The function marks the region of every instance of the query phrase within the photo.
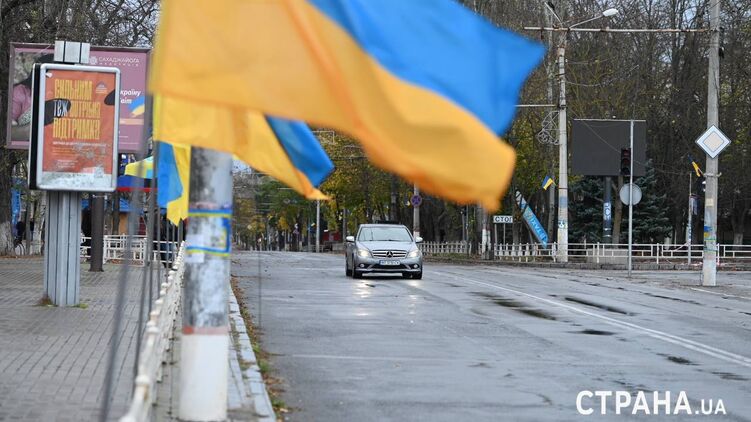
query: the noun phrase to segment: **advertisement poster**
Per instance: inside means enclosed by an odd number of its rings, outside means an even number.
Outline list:
[[[121,48],[92,46],[90,52],[90,66],[114,67],[120,70],[121,84],[119,106],[119,153],[134,153],[139,151],[143,133],[149,49],[139,48]],[[54,46],[45,44],[24,44],[12,43],[10,50],[10,66],[9,95],[7,100],[6,147],[13,149],[28,149],[31,119],[31,74],[34,63],[53,63]]]
[[[116,160],[119,73],[116,69],[82,66],[45,64],[40,66],[38,115],[32,121],[36,128],[35,136],[38,153],[36,160],[38,187],[44,189],[98,191],[114,191],[116,175],[115,158]]]

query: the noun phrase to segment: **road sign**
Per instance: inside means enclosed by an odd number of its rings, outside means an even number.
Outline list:
[[[626,205],[630,205],[629,188],[629,184],[624,184],[619,193],[620,198],[622,202]],[[639,203],[642,197],[642,192],[638,185],[633,184],[633,200],[634,198],[633,206]]]
[[[496,224],[513,224],[513,216],[511,215],[494,215],[493,218],[493,223]]]
[[[413,207],[418,207],[421,205],[422,201],[422,199],[420,195],[419,195],[416,194],[411,197],[410,202],[411,203]]]
[[[723,132],[713,125],[699,137],[695,142],[712,158],[716,158],[722,150],[729,145],[731,141],[726,136]]]

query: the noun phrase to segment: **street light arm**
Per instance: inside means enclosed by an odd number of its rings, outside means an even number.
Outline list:
[[[599,15],[589,19],[579,22],[569,26],[568,28],[571,29],[586,23],[593,21],[602,17],[603,17],[603,15]]]

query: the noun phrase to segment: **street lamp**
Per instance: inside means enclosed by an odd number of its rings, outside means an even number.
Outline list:
[[[568,160],[566,124],[567,120],[566,104],[565,67],[565,52],[568,34],[567,30],[603,17],[610,17],[618,14],[618,9],[610,8],[593,17],[561,29],[567,32],[563,36],[558,48],[558,66],[560,82],[559,90],[559,115],[558,132],[559,154],[558,210],[557,233],[557,258],[559,262],[568,262]],[[561,25],[562,21],[548,1],[545,5]]]

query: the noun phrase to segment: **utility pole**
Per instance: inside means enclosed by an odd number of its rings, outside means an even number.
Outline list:
[[[613,231],[612,208],[612,197],[611,192],[612,178],[607,175],[604,179],[603,215],[603,243],[610,244],[614,243],[613,240]]]
[[[320,232],[321,234],[320,227],[320,200],[316,200],[316,253],[320,253]]]
[[[483,207],[481,207],[482,219],[482,233],[481,237],[482,241],[482,249],[481,247],[482,255],[482,259],[490,259],[490,248],[491,250],[490,241],[490,237],[489,222],[487,210]]]
[[[104,217],[105,199],[103,193],[92,193],[90,195],[91,223],[91,240],[90,263],[89,272],[103,272],[103,255]]]
[[[633,189],[634,183],[633,179],[634,169],[634,156],[633,152],[634,134],[634,121],[630,120],[630,145],[629,149],[630,153],[629,186],[629,196],[628,194],[629,202],[628,241],[628,260],[627,264],[628,268],[628,278],[630,279],[632,275],[632,265],[633,231],[633,206],[634,200]]]
[[[558,262],[568,263],[568,170],[567,129],[566,125],[567,119],[565,67],[565,54],[568,32],[580,25],[604,17],[610,17],[619,13],[617,9],[610,8],[593,17],[571,25],[566,28],[560,27],[525,27],[525,30],[552,31],[564,31],[557,51],[559,80],[559,118],[558,127],[559,161],[558,204],[557,239],[557,255]],[[564,23],[549,3],[545,3],[547,8],[560,24]]]
[[[559,113],[558,132],[559,156],[558,210],[557,233],[557,255],[558,262],[568,263],[568,181],[567,122],[566,93],[565,78],[565,52],[568,35],[564,34],[558,50],[559,88]]]
[[[228,364],[227,353],[229,345],[228,300],[230,269],[230,232],[232,195],[231,154],[193,147],[191,161],[189,212],[190,223],[187,227],[184,285],[183,331],[181,350],[181,365],[179,395],[179,419],[186,421],[215,421],[227,419]]]
[[[707,155],[705,176],[706,184],[704,219],[704,247],[702,281],[702,286],[716,286],[717,231],[718,170],[718,158]],[[719,45],[720,41],[719,22],[721,10],[720,1],[710,2],[709,12],[710,18],[710,37],[709,54],[707,127],[719,127],[718,106],[718,93],[720,81],[719,74]]]
[[[420,207],[420,203],[413,202],[413,233],[414,237],[420,236],[420,212],[419,214]],[[413,188],[413,197],[419,197],[420,194],[419,187],[415,184]]]
[[[692,183],[692,175],[689,171],[689,186],[688,209],[688,218],[686,230],[687,258],[688,264],[691,264],[692,256],[691,257],[692,247],[692,223],[693,225],[692,216],[693,212]]]

